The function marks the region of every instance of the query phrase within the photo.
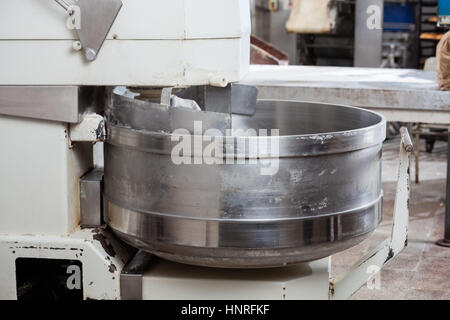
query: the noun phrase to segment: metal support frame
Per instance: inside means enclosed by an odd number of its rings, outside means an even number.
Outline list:
[[[400,157],[398,172],[398,178],[395,202],[391,237],[385,240],[372,251],[367,254],[354,265],[350,270],[335,278],[330,279],[329,294],[329,298],[335,300],[348,298],[369,280],[367,271],[369,267],[374,266],[379,270],[395,257],[407,244],[409,209],[410,179],[409,175],[410,161],[410,157],[413,150],[413,146],[410,137],[406,128],[401,127],[401,134]]]
[[[415,161],[415,183],[418,184],[419,182],[419,153],[420,135],[420,123],[418,123],[417,126],[416,131],[414,135],[415,143],[416,147],[414,151]]]
[[[445,221],[445,225],[444,238],[437,241],[436,244],[445,247],[449,247],[450,249],[450,128],[449,126],[448,141],[448,149],[447,172],[446,193],[446,202]]]
[[[426,130],[434,128],[440,129],[445,126],[434,124],[424,124],[419,122],[414,124],[414,129],[410,132],[414,137],[414,144],[418,147],[414,149],[415,167],[415,182],[417,185],[420,181],[419,172],[420,167],[419,164],[419,156],[420,152],[419,143],[422,134],[428,137],[439,137],[443,135],[447,135],[446,131],[442,133],[436,132],[431,132]],[[428,150],[428,145],[427,147],[427,152],[432,152]]]

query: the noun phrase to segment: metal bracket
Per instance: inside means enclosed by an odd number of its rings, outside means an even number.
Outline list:
[[[172,107],[182,107],[191,109],[197,111],[201,111],[201,109],[197,102],[191,99],[184,99],[180,98],[173,94],[173,91],[180,90],[186,88],[176,87],[169,87],[167,88],[163,88],[161,92],[161,95],[160,104],[165,106]]]
[[[53,0],[57,3],[68,13],[72,20],[72,24],[77,34],[79,41],[74,44],[74,49],[79,50],[84,49],[85,58],[89,61],[95,60],[111,27],[115,20],[122,6],[122,0],[98,0],[94,1],[88,0],[76,0],[75,4],[70,4],[63,0]]]
[[[72,124],[70,126],[70,140],[73,142],[93,142],[104,141],[106,133],[105,126],[105,121],[103,116],[93,113],[84,114],[80,123]]]
[[[161,104],[166,105],[170,105],[169,97],[172,97],[172,89],[178,89],[178,91],[174,94],[180,98],[195,101],[205,111],[229,114],[235,114],[251,116],[256,112],[256,108],[258,92],[257,87],[239,84],[228,84],[226,87],[202,86],[195,86],[186,88],[167,88],[163,89],[161,99]]]
[[[146,269],[153,258],[152,254],[139,250],[136,254],[125,266],[121,273],[120,278],[121,300],[142,300],[143,296],[142,295],[142,280],[143,274]]]
[[[103,177],[104,173],[102,169],[97,168],[90,171],[80,178],[80,226],[83,228],[99,227],[103,225],[102,211],[103,213],[102,205]]]
[[[403,127],[400,130],[401,134],[400,157],[398,171],[398,178],[394,208],[393,223],[391,237],[382,242],[379,246],[359,260],[350,270],[335,278],[330,279],[329,290],[329,299],[339,300],[348,298],[366,283],[370,276],[367,272],[369,267],[374,266],[380,270],[400,252],[407,244],[409,209],[410,181],[409,173],[410,161],[410,157],[413,150],[413,145],[407,129]]]

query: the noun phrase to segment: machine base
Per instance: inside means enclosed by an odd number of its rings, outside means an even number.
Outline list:
[[[250,269],[229,269],[204,267],[181,264],[161,259],[141,251],[137,255],[135,261],[147,261],[140,265],[140,271],[134,274],[127,272],[128,264],[123,271],[121,282],[121,295],[123,299],[130,299],[157,300],[240,300],[286,300],[309,299],[329,299],[329,276],[330,257],[282,268]],[[132,264],[131,269],[136,270],[136,264]]]
[[[23,291],[19,284],[20,280],[28,277],[31,281],[24,281],[34,285],[33,280],[42,280],[42,271],[38,272],[39,277],[33,277],[34,269],[39,268],[44,272],[51,266],[55,266],[52,262],[62,261],[62,265],[56,266],[61,271],[60,284],[66,290],[82,290],[81,299],[114,300],[120,299],[120,275],[123,267],[134,251],[130,249],[102,228],[78,230],[66,236],[36,235],[0,235],[0,271],[0,299],[9,300],[22,298],[21,293]],[[58,299],[58,296],[47,297],[39,295],[39,299]],[[43,285],[51,287],[49,292],[56,292],[50,283]],[[22,259],[22,263],[16,263]],[[25,269],[24,274],[20,272]]]

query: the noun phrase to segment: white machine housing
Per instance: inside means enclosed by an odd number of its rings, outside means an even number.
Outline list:
[[[230,82],[239,81],[248,71],[250,51],[250,8],[248,0],[122,0],[122,6],[95,60],[90,62],[73,44],[78,41],[77,33],[67,27],[68,14],[54,0],[0,0],[0,151],[0,271],[0,299],[18,299],[16,262],[19,258],[80,260],[83,264],[83,297],[95,299],[121,299],[120,274],[129,257],[129,249],[102,228],[80,228],[80,181],[82,176],[94,167],[92,142],[84,139],[98,128],[83,125],[89,116],[83,93],[86,86],[142,86],[157,87],[203,85],[225,86]]]
[[[81,53],[73,49],[73,43],[77,40],[76,33],[67,26],[68,16],[54,0],[0,0],[0,85],[88,85],[173,86],[214,84],[223,86],[230,82],[238,81],[247,73],[249,64],[250,9],[249,0],[174,0],[168,1],[146,0],[122,0],[123,4],[95,60],[91,62],[87,61]]]

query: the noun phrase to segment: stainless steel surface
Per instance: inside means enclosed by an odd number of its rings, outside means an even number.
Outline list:
[[[258,92],[257,87],[238,84],[232,84],[232,90],[231,103],[232,113],[235,114],[248,115],[252,115],[256,112],[256,108]]]
[[[94,169],[82,176],[80,182],[80,225],[83,227],[98,227],[103,224],[102,213],[102,195],[103,173],[103,169]]]
[[[79,29],[75,29],[84,50],[86,59],[89,61],[95,60],[109,31],[117,16],[122,6],[122,0],[98,0],[94,1],[86,0],[78,0],[76,4],[79,8],[81,21]]]
[[[382,62],[383,18],[383,0],[357,0],[355,7],[355,26],[354,49],[354,67],[379,67]]]
[[[203,94],[204,96],[204,111],[223,113],[230,114],[232,113],[232,84],[229,84],[225,87],[204,86]]]
[[[191,264],[222,267],[272,267],[318,259],[353,246],[368,236],[380,222],[382,201],[381,178],[381,146],[385,136],[385,119],[373,112],[350,107],[302,102],[260,101],[253,116],[232,115],[233,129],[280,129],[280,137],[262,137],[234,136],[231,140],[244,142],[234,144],[236,150],[230,149],[226,138],[222,150],[233,150],[237,158],[247,158],[246,163],[224,164],[174,164],[171,159],[172,141],[170,132],[160,132],[155,124],[152,110],[137,107],[142,103],[129,104],[129,117],[118,122],[113,116],[121,113],[123,108],[113,105],[108,117],[108,139],[105,145],[105,197],[107,223],[122,238],[134,246],[168,259]],[[279,140],[279,157],[266,154],[254,159],[254,164],[249,163],[253,155],[239,146],[271,141]],[[273,175],[261,175],[261,168],[269,166],[267,161],[278,162],[278,172]],[[184,122],[185,127],[191,127],[191,118]],[[203,112],[196,112],[199,119]],[[134,118],[135,109],[139,116]]]
[[[450,92],[439,90],[436,72],[425,72],[420,70],[402,69],[357,68],[337,67],[295,66],[251,66],[250,71],[241,83],[258,87],[260,99],[281,99],[311,101],[326,103],[347,104],[377,110],[381,109],[400,110],[410,113],[414,111],[423,111],[427,112],[423,118],[435,111],[450,112]]]
[[[79,123],[80,116],[86,106],[83,101],[84,91],[89,89],[82,89],[76,86],[0,86],[0,114],[7,115],[65,122],[72,123]]]
[[[225,88],[209,86],[204,86],[203,95],[204,106],[206,111],[212,112],[229,113],[245,115],[252,115],[255,113],[258,91],[256,87],[238,84],[230,84]]]
[[[201,86],[195,86],[182,89],[175,93],[174,94],[181,98],[186,99],[194,100],[201,106],[203,110],[211,112],[228,113],[247,115],[253,115],[255,112],[258,90],[253,86],[238,84],[230,84],[225,87]],[[161,104],[165,105],[169,105],[167,95],[172,93],[173,88],[165,88],[162,95]]]
[[[120,278],[120,294],[122,300],[142,300],[143,296],[143,280],[142,282],[143,275],[150,263],[154,259],[152,255],[146,252],[139,250],[136,254],[125,266],[121,273]]]
[[[217,129],[224,132],[231,127],[231,116],[229,113],[207,112],[201,112],[186,108],[178,108],[146,101],[132,99],[128,97],[113,94],[115,107],[108,110],[110,119],[114,119],[114,123],[124,126],[130,126],[134,129],[143,130],[153,130],[161,133],[164,137],[164,133],[169,133],[181,128],[185,129],[191,133],[194,133],[194,121],[201,121],[203,132],[211,128]]]
[[[155,259],[143,275],[143,299],[148,300],[233,300],[315,300],[323,300],[328,299],[329,273],[329,258],[286,267],[281,270],[277,268],[255,269],[225,269],[183,265],[161,259]],[[235,315],[236,318],[243,318],[238,311]],[[233,316],[229,311],[227,316]],[[255,313],[251,318],[257,317]]]

